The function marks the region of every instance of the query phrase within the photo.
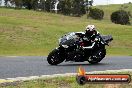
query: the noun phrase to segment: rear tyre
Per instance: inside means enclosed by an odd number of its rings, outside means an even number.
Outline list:
[[[100,50],[96,51],[98,52],[93,53],[93,54],[88,60],[89,63],[93,64],[97,64],[98,63],[105,57],[106,53],[106,49],[102,49]]]
[[[60,51],[56,49],[55,49],[48,55],[47,60],[50,65],[57,65],[64,61],[64,60],[60,54]]]

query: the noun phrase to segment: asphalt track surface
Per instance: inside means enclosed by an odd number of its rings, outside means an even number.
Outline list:
[[[2,57],[1,55],[0,60],[0,79],[8,78],[23,77],[33,76],[48,75],[56,74],[71,73],[76,73],[78,68],[80,65],[84,67],[87,72],[94,71],[112,70],[127,69],[132,69],[132,56],[108,56],[103,59],[99,64],[92,65],[87,62],[80,62],[82,63],[76,62],[71,63],[67,62],[64,62],[60,64],[57,66],[52,66],[48,64],[45,56],[28,56],[10,57]]]

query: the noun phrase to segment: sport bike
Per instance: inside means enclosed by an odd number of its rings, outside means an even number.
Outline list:
[[[66,34],[59,39],[59,46],[57,48],[50,52],[47,58],[47,60],[50,65],[56,65],[62,63],[64,61],[81,62],[87,61],[92,64],[95,64],[99,62],[104,58],[106,54],[106,50],[105,46],[109,44],[113,39],[111,35],[100,35],[96,36],[96,40],[98,40],[94,46],[94,48],[88,49],[84,49],[83,47],[87,46],[88,42],[87,40],[86,42],[86,38],[88,41],[88,38],[86,37],[84,32],[71,32],[67,34]]]

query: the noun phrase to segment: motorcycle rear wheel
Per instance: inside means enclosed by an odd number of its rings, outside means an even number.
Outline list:
[[[89,63],[92,64],[97,64],[98,63],[105,57],[106,53],[106,49],[102,49],[100,50],[96,51],[98,52],[93,53],[93,54],[88,60]]]

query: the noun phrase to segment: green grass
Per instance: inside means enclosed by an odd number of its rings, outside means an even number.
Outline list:
[[[72,77],[61,77],[49,78],[41,79],[26,81],[23,82],[19,81],[21,82],[6,83],[0,85],[0,88],[132,88],[132,83],[131,81],[128,85],[128,83],[112,84],[97,84],[99,83],[94,84],[90,84],[80,85],[76,82],[76,77],[74,76],[70,76]],[[130,74],[132,78],[132,73],[130,72],[120,72],[117,74]],[[106,74],[108,73],[104,73],[102,74]],[[111,74],[110,72],[109,74]]]
[[[98,6],[98,8],[100,8],[104,9],[105,13],[104,20],[98,21],[99,20],[86,19],[85,15],[80,18],[78,17],[71,17],[50,13],[38,12],[34,11],[24,10],[16,10],[12,9],[0,8],[0,54],[1,56],[10,55],[32,55],[36,56],[43,55],[48,55],[49,52],[53,49],[58,46],[58,38],[65,34],[65,33],[75,31],[84,31],[85,27],[89,24],[94,24],[97,28],[100,33],[105,35],[110,34],[112,35],[114,39],[110,45],[107,49],[108,55],[132,55],[132,25],[121,25],[112,23],[109,19],[110,13],[112,13],[112,11],[118,10],[120,7],[120,5],[111,5],[109,6]],[[131,3],[127,9],[127,10],[132,9],[132,5]]]

